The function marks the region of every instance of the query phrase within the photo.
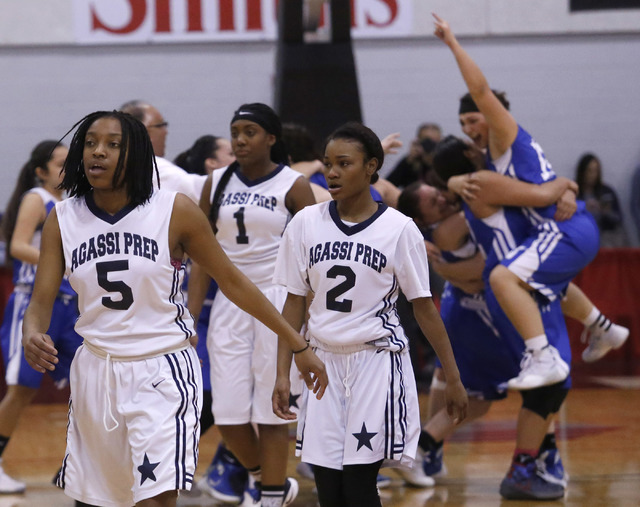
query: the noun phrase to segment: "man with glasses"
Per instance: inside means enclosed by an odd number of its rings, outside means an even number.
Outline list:
[[[168,160],[163,158],[165,154],[166,140],[168,133],[168,123],[155,106],[141,100],[133,100],[121,105],[120,111],[130,114],[144,124],[149,135],[154,151],[162,188],[182,192],[198,204],[206,176],[188,173]]]

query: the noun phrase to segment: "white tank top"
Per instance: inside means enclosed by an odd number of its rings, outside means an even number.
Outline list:
[[[116,357],[140,357],[157,355],[184,345],[186,340],[194,334],[194,322],[186,307],[181,288],[184,275],[184,265],[181,259],[171,259],[169,245],[169,228],[176,192],[155,191],[148,203],[133,208],[127,207],[112,216],[97,208],[90,194],[85,197],[69,199],[56,205],[67,273],[72,286],[78,294],[79,316],[75,329],[90,345]]]

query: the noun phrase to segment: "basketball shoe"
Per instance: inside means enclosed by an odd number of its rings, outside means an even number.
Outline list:
[[[538,469],[538,474],[546,481],[560,485],[564,488],[567,488],[568,476],[564,468],[558,449],[547,449],[549,450],[542,451],[536,460],[536,464]]]
[[[548,481],[539,475],[535,459],[528,455],[520,454],[513,459],[510,469],[500,485],[500,494],[503,498],[511,500],[552,500],[562,498],[566,490],[563,486]]]
[[[521,364],[521,370],[518,376],[509,380],[507,384],[510,389],[523,390],[536,388],[557,383],[567,378],[570,370],[568,364],[561,358],[557,349],[549,344],[539,350],[525,350]]]
[[[588,327],[586,327],[581,336],[581,341],[588,344],[587,348],[582,352],[582,357],[585,362],[590,363],[599,360],[611,350],[620,348],[625,342],[629,335],[629,329],[612,323],[609,319],[600,314],[600,316],[595,323]]]

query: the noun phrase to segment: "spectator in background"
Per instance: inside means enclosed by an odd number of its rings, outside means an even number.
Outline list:
[[[187,173],[203,175],[209,175],[213,170],[227,166],[236,159],[232,151],[230,140],[212,135],[203,135],[197,139],[190,148],[180,153],[174,160],[174,164],[184,169]]]
[[[121,105],[120,111],[131,115],[145,126],[152,145],[159,176],[160,184],[164,189],[181,192],[186,195],[194,202],[198,204],[206,176],[188,173],[165,158],[166,139],[168,134],[168,123],[158,109],[152,105],[141,100],[133,100]],[[157,178],[153,179],[154,188],[157,188]]]
[[[592,214],[598,225],[600,232],[600,247],[619,247],[628,246],[628,239],[624,228],[622,212],[619,205],[619,201],[614,189],[602,182],[602,166],[598,157],[591,153],[586,153],[581,156],[577,165],[575,179],[579,186],[578,199],[584,200],[588,211]]]
[[[441,140],[442,134],[440,126],[434,123],[423,123],[418,128],[416,134],[416,138],[412,141],[409,153],[399,161],[389,174],[387,179],[396,186],[403,188],[416,181],[430,181],[431,167],[434,149],[436,144]]]

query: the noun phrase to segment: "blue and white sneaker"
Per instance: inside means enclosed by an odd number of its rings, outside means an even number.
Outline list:
[[[248,481],[247,486],[244,492],[244,497],[240,507],[260,507],[261,505],[262,496],[259,482],[254,482],[252,487],[249,483],[253,481]],[[298,482],[293,478],[286,478],[282,507],[287,507],[294,501],[298,494],[299,490]]]
[[[536,461],[539,475],[546,481],[560,485],[566,489],[569,477],[563,465],[558,449],[550,449],[541,452]]]
[[[226,450],[220,446],[217,451],[209,468],[205,476],[197,484],[198,488],[220,502],[233,504],[237,504],[243,499],[243,495],[248,478],[248,473],[244,467],[238,463],[231,461],[224,451]]]
[[[299,490],[299,486],[297,480],[293,478],[287,478],[286,480],[284,492],[284,497],[282,506],[285,507],[289,505],[294,501],[298,494]]]
[[[426,452],[423,457],[422,463],[422,467],[425,474],[426,475],[433,478],[439,477],[443,477],[447,475],[447,469],[443,462],[443,446],[439,446],[437,449]]]
[[[566,489],[561,485],[550,482],[541,477],[538,472],[536,461],[531,457],[519,462],[513,461],[510,469],[500,485],[500,494],[503,498],[513,500],[555,500],[563,497]]]
[[[260,482],[256,482],[250,479],[246,483],[246,487],[244,490],[240,505],[242,507],[257,507],[261,506],[261,495]]]

